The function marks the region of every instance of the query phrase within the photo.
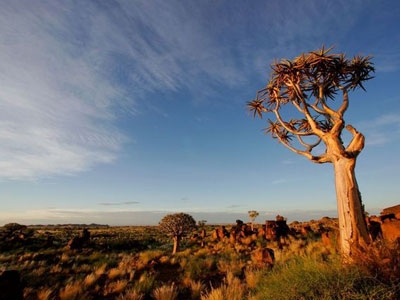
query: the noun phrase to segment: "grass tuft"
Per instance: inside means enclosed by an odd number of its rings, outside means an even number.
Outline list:
[[[178,296],[178,291],[175,285],[162,285],[162,286],[155,289],[152,294],[154,299],[157,300],[176,300]]]

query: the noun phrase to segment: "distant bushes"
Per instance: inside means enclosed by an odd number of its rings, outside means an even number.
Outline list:
[[[32,241],[32,237],[34,234],[34,230],[23,225],[16,223],[9,223],[0,228],[0,250],[7,251],[12,249],[30,244]]]

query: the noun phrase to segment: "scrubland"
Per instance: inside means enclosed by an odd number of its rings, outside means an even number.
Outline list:
[[[80,234],[82,227],[55,226],[31,228],[29,238],[0,243],[0,270],[19,270],[22,279],[24,299],[116,299],[120,300],[137,299],[169,299],[236,300],[247,299],[251,300],[262,299],[400,299],[400,254],[398,245],[388,245],[381,241],[375,244],[358,255],[354,265],[343,265],[334,242],[330,246],[322,243],[320,235],[311,231],[306,234],[292,234],[282,243],[270,241],[254,235],[240,241],[233,242],[226,238],[216,240],[212,238],[212,232],[216,226],[206,225],[207,234],[202,247],[199,240],[188,238],[182,242],[181,251],[171,256],[172,240],[166,236],[161,234],[156,226],[118,227],[89,227],[91,235],[89,242],[80,249],[71,249],[65,246],[71,238]],[[273,249],[275,254],[274,266],[264,262],[257,254],[259,250],[267,247]]]

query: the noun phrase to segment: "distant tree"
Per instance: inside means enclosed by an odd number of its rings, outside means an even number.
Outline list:
[[[200,229],[199,240],[201,247],[204,247],[205,245],[205,239],[207,234],[206,233],[206,226],[207,220],[199,220],[197,224]]]
[[[172,254],[175,254],[179,249],[181,239],[193,231],[196,227],[196,222],[191,215],[184,213],[177,213],[175,214],[170,214],[165,216],[159,223],[160,230],[164,233],[172,237],[174,242]]]
[[[248,214],[251,221],[251,229],[254,230],[254,223],[255,219],[259,216],[259,212],[254,210],[250,210],[252,211],[248,211]]]
[[[265,133],[270,135],[284,146],[295,153],[303,156],[315,163],[332,163],[334,168],[340,232],[341,251],[345,259],[351,262],[354,248],[361,248],[370,242],[365,220],[361,197],[355,175],[356,159],[364,147],[364,136],[351,125],[345,123],[344,115],[349,106],[349,93],[359,88],[364,89],[363,83],[371,79],[374,68],[370,57],[355,56],[351,59],[346,58],[345,54],[335,54],[331,53],[332,48],[326,49],[322,48],[318,50],[303,54],[292,60],[284,59],[271,65],[272,71],[270,80],[264,88],[257,92],[256,98],[248,103],[248,109],[261,118],[265,114],[271,117],[268,121]],[[346,146],[341,137],[345,128],[350,133],[351,139]],[[337,93],[341,93],[341,101],[330,101],[337,100]]]
[[[197,223],[198,227],[203,228],[204,228],[207,222],[207,220],[199,220]]]

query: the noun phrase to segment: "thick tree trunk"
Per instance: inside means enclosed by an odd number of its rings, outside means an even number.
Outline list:
[[[181,238],[182,237],[176,236],[174,236],[173,239],[174,242],[173,246],[173,250],[172,255],[174,255],[178,250],[179,252],[179,246]]]
[[[361,197],[356,180],[354,171],[356,163],[356,158],[346,158],[342,157],[333,162],[335,174],[335,180],[337,200],[339,224],[340,236],[340,246],[343,257],[346,262],[351,262],[355,256],[354,249],[360,249],[368,244],[370,240],[365,219],[364,210],[362,204]]]

